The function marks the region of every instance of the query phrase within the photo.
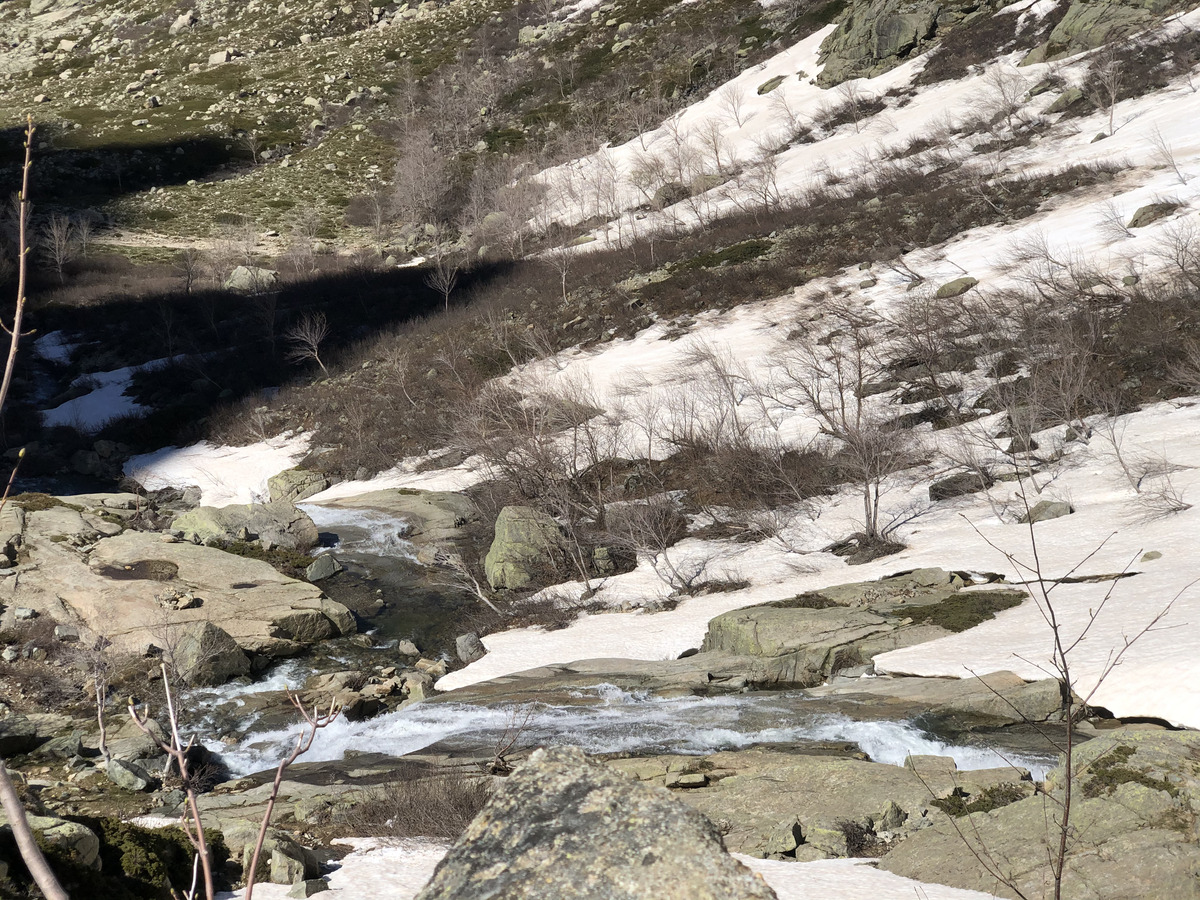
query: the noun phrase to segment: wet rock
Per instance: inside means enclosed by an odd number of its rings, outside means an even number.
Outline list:
[[[720,835],[711,822],[661,788],[640,784],[587,757],[575,747],[536,751],[503,785],[446,856],[416,900],[543,900],[645,900],[766,900],[776,895],[764,882],[727,854]]]

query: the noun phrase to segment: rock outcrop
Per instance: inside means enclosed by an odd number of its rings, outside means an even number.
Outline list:
[[[1190,900],[1200,897],[1200,847],[1195,822],[1200,800],[1200,779],[1194,761],[1200,754],[1200,736],[1193,732],[1125,731],[1093,740],[1075,750],[1076,788],[1071,811],[1072,828],[1063,885],[1063,897],[1102,900],[1148,900],[1166,897]],[[989,812],[975,812],[955,830],[946,819],[903,842],[879,862],[881,867],[904,876],[1011,896],[1017,895],[986,872],[964,843],[963,834],[1026,896],[1040,896],[1049,878],[1047,860],[1057,843],[1058,835],[1046,799],[1037,795]],[[1060,769],[1046,780],[1051,797],[1061,801]]]
[[[565,540],[557,523],[546,513],[527,507],[509,506],[502,509],[495,524],[495,536],[485,560],[485,574],[492,589],[521,589],[543,580],[562,570],[566,557]]]
[[[281,501],[264,504],[235,505],[223,507],[201,506],[178,517],[171,524],[172,529],[183,533],[185,538],[199,543],[247,541],[256,541],[267,549],[278,548],[307,551],[319,542],[318,530],[309,516],[288,502]]]
[[[641,784],[586,756],[575,747],[536,751],[502,786],[438,866],[431,881],[416,900],[645,900],[766,900],[776,895],[760,878],[729,856],[713,823],[662,788]]]
[[[268,479],[269,500],[273,503],[280,502],[294,503],[307,498],[329,487],[329,480],[324,474],[296,467],[283,471]]]

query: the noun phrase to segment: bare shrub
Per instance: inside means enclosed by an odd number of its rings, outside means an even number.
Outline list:
[[[335,825],[342,819],[349,833],[395,837],[426,837],[455,840],[485,806],[493,792],[488,777],[463,769],[429,771],[426,767],[401,762],[397,767],[398,780],[368,788],[339,814],[335,812]]]
[[[284,338],[291,346],[286,357],[293,362],[315,361],[327,377],[329,373],[320,356],[320,347],[329,335],[330,329],[324,313],[305,312],[300,320],[285,331]]]

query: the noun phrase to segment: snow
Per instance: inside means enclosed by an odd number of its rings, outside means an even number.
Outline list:
[[[107,372],[89,374],[76,379],[72,386],[81,384],[94,385],[89,392],[43,412],[43,423],[47,426],[70,426],[81,432],[91,433],[100,430],[107,422],[123,416],[143,414],[149,410],[125,394],[135,373],[160,365],[163,360],[141,366],[126,367]],[[47,345],[46,351],[53,354],[66,354],[69,359],[70,345],[53,343]]]
[[[868,860],[855,859],[831,860],[803,863],[761,860],[734,854],[735,858],[762,876],[782,900],[911,900],[918,897],[928,900],[992,900],[992,895],[923,883],[875,869]],[[449,848],[443,843],[415,840],[345,839],[333,842],[354,848],[327,878],[332,894],[354,900],[411,900],[431,878],[434,870]],[[264,883],[255,886],[255,896],[268,900],[284,900],[291,886]],[[245,891],[218,894],[220,900],[242,900]]]
[[[306,434],[286,434],[243,447],[217,446],[203,441],[181,449],[171,447],[130,458],[124,469],[125,474],[149,489],[199,487],[202,492],[201,504],[211,506],[264,502],[268,496],[267,482],[269,478],[297,464],[308,452],[309,439]]]
[[[406,488],[434,491],[462,491],[484,480],[482,464],[476,458],[470,458],[455,466],[447,468],[429,468],[429,456],[409,458],[369,479],[340,482],[306,500],[312,503],[321,503],[354,497],[367,493],[389,489]]]
[[[33,345],[34,352],[39,356],[48,361],[64,364],[69,363],[71,354],[78,345],[67,340],[63,331],[53,331],[38,338]]]

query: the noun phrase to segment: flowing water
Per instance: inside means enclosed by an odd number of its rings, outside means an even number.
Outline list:
[[[663,753],[703,754],[758,745],[796,745],[833,741],[853,743],[877,762],[901,765],[909,754],[951,755],[963,770],[1009,765],[1026,766],[1037,779],[1055,762],[1051,755],[965,741],[961,736],[935,734],[914,721],[855,719],[809,698],[803,691],[767,692],[711,697],[660,697],[600,683],[552,703],[477,705],[449,701],[422,703],[358,723],[340,719],[319,733],[305,761],[337,760],[350,751],[404,755],[428,749],[486,757],[518,729],[520,745],[575,744],[592,753],[652,754]],[[321,585],[330,595],[361,612],[376,643],[372,649],[346,639],[328,643],[314,656],[280,663],[257,683],[196,692],[194,700],[211,714],[203,733],[235,735],[237,740],[212,744],[234,774],[247,774],[273,766],[292,748],[297,726],[278,727],[288,720],[285,708],[266,693],[298,686],[314,672],[395,664],[389,649],[399,639],[410,639],[429,654],[451,641],[467,598],[449,597],[425,580],[403,521],[377,510],[302,505],[321,531],[329,552],[335,552],[348,571]]]

